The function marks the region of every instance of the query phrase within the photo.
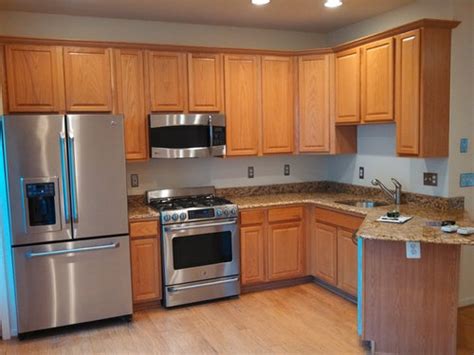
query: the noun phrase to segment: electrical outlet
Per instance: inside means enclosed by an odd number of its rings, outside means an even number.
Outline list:
[[[409,259],[420,259],[421,257],[421,247],[420,242],[406,242],[406,257]]]
[[[289,164],[285,164],[284,167],[284,174],[285,176],[289,176],[290,174],[290,166]]]
[[[436,173],[424,173],[423,176],[423,184],[426,186],[437,186],[438,184],[438,174]]]
[[[359,179],[364,179],[365,172],[364,171],[364,167],[359,167]]]
[[[248,167],[248,178],[254,178],[254,168],[255,167],[252,166]]]
[[[138,174],[131,174],[131,187],[132,187],[136,188],[139,187],[139,178]]]

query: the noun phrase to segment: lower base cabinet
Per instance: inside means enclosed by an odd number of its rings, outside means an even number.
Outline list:
[[[357,251],[357,245],[353,239],[353,235],[363,221],[363,218],[330,210],[315,208],[316,219],[314,231],[311,237],[311,269],[312,275],[331,285],[336,287],[354,296],[357,296],[357,278],[358,274]]]
[[[133,301],[136,304],[155,301],[159,301],[162,297],[161,274],[161,260],[158,221],[145,221],[143,222],[136,222],[130,223],[131,262]]]
[[[305,275],[304,237],[303,228],[303,207],[289,207],[285,208],[260,209],[241,212],[241,227],[240,231],[241,247],[241,282],[243,286],[263,283],[272,281],[283,280],[301,277]]]

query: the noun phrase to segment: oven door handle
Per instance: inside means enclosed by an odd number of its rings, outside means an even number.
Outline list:
[[[199,228],[216,227],[230,225],[237,225],[236,221],[230,221],[226,222],[212,223],[203,224],[195,225],[197,224],[183,226],[179,227],[165,227],[164,230],[166,232],[170,232],[184,230],[194,229]]]
[[[196,284],[187,286],[181,286],[175,287],[177,286],[168,287],[168,291],[171,292],[178,292],[180,291],[192,289],[204,287],[211,286],[228,283],[237,281],[240,279],[238,277],[234,277],[229,279],[221,280],[205,283]]]

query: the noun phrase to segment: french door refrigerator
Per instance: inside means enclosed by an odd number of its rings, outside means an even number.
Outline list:
[[[91,115],[15,115],[1,117],[1,125],[9,205],[11,243],[14,266],[14,274],[19,334],[49,328],[120,316],[127,316],[132,314],[132,303],[124,146],[123,116],[95,114]]]

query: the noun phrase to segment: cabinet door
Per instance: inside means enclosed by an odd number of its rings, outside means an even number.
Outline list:
[[[338,287],[354,296],[357,296],[358,267],[357,256],[357,246],[353,241],[351,232],[339,228],[337,232],[337,247],[338,251],[337,255],[338,273]]]
[[[329,77],[329,56],[325,55],[316,55],[299,57],[299,71],[298,69],[299,81],[299,152],[329,152],[330,148],[330,108]]]
[[[259,86],[259,59],[257,56],[235,55],[224,55],[225,79],[225,99],[227,156],[242,156],[257,155],[259,151],[260,125]]]
[[[265,280],[265,244],[264,225],[256,225],[254,226],[249,226],[241,227],[240,231],[241,251],[241,279],[242,285],[264,282]]]
[[[345,51],[336,54],[336,62],[335,66],[336,74],[336,123],[360,123],[360,52],[359,47]]]
[[[162,111],[177,112],[182,112],[186,110],[186,90],[185,59],[185,54],[173,52],[163,52],[149,51],[147,56],[149,76],[150,105],[152,111],[158,112]]]
[[[131,239],[131,261],[132,277],[133,299],[134,303],[140,302],[151,301],[161,299],[161,279],[159,246],[158,237],[151,237],[153,238],[137,239]]]
[[[194,112],[217,112],[221,111],[222,103],[221,105],[223,88],[222,77],[222,58],[221,54],[209,54],[193,53],[188,55],[189,111]]]
[[[5,49],[7,78],[9,111],[12,112],[59,112],[64,110],[64,81],[62,61],[62,47],[52,46],[22,45],[6,45]]]
[[[332,285],[337,285],[337,228],[326,224],[316,223],[314,233],[314,243],[312,251],[313,255],[312,262],[313,275]]]
[[[262,59],[262,70],[263,134],[263,154],[282,153],[292,153],[294,148],[294,104],[293,59],[290,57],[282,57],[264,56]]]
[[[303,228],[301,222],[291,222],[285,223],[270,224],[268,231],[268,279],[271,281],[276,280],[287,279],[304,276],[304,269],[305,257],[303,251]]]
[[[361,86],[361,100],[362,122],[371,122],[394,121],[394,53],[393,38],[389,38],[365,45],[362,49]]]
[[[111,50],[102,48],[72,47],[64,47],[65,82],[66,100],[66,110],[69,112],[112,112],[113,106],[111,60]]]
[[[395,107],[397,130],[397,154],[415,155],[419,155],[420,119],[420,30],[414,30],[396,37],[396,89],[395,93],[396,101],[396,109]]]
[[[148,150],[147,135],[148,129],[147,118],[145,110],[144,83],[144,59],[143,52],[139,50],[129,50],[119,49],[115,51],[115,60],[117,88],[117,101],[118,113],[125,115],[124,126],[126,157],[127,160],[143,160],[148,158]]]

